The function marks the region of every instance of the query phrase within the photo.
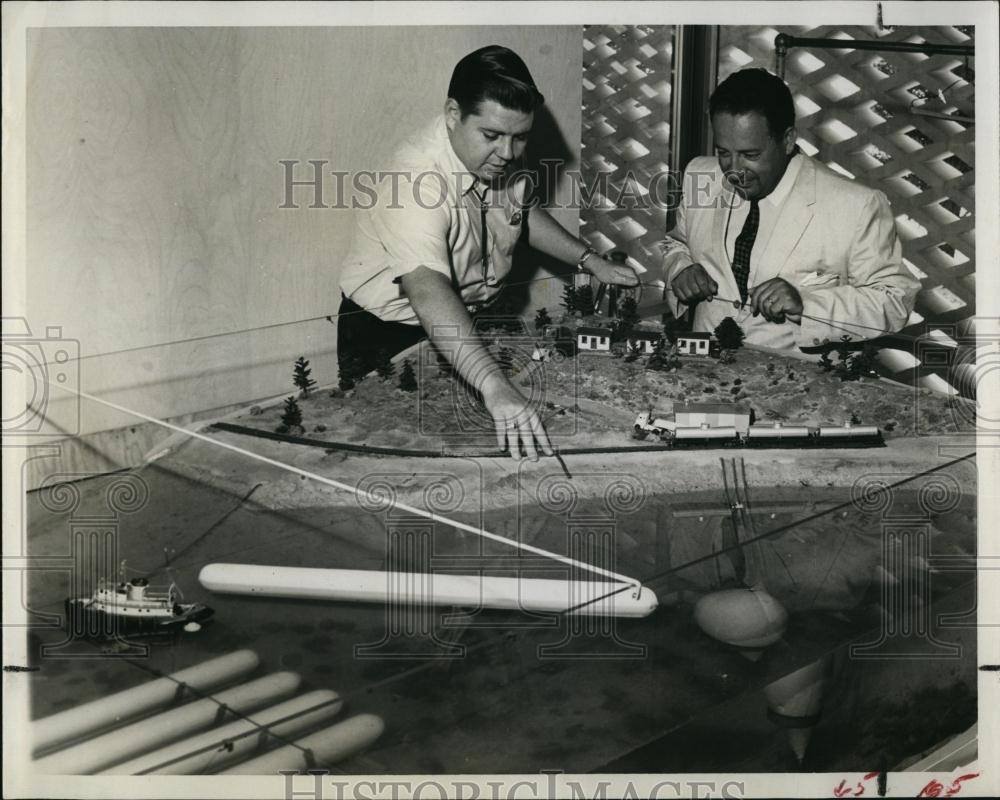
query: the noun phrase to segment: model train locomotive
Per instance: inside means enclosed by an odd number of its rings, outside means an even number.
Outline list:
[[[840,426],[825,426],[815,427],[777,422],[753,424],[754,412],[725,404],[684,404],[672,415],[665,417],[655,417],[651,412],[638,414],[633,427],[633,436],[642,440],[653,434],[670,447],[758,447],[816,448],[827,447],[876,447],[885,445],[880,429],[875,426],[853,424],[848,422]]]

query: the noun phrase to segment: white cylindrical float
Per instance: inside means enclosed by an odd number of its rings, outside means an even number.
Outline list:
[[[277,775],[279,771],[299,770],[303,772],[312,768],[323,768],[343,760],[365,749],[381,735],[384,729],[382,718],[372,714],[360,714],[338,724],[297,740],[294,745],[283,746],[250,760],[226,769],[220,774],[231,775]],[[304,750],[311,752],[312,760],[307,760]]]
[[[241,650],[195,665],[172,674],[32,722],[31,727],[33,749],[36,753],[168,705],[176,700],[181,692],[188,699],[192,693],[182,688],[181,683],[200,693],[232,681],[255,670],[259,664],[259,657],[251,650]]]
[[[282,738],[291,738],[335,716],[343,705],[335,691],[317,690],[256,712],[247,720],[240,720],[187,739],[106,770],[99,774],[119,774],[123,775],[156,774],[192,775],[215,771],[251,754],[261,745],[264,734],[261,727]]]
[[[224,717],[225,711],[222,706],[240,713],[246,713],[290,695],[297,690],[301,682],[300,676],[291,672],[280,672],[216,693],[210,698],[205,698],[142,720],[52,754],[33,763],[33,769],[43,774],[55,774],[78,775],[89,774],[205,728]]]
[[[204,588],[217,592],[287,598],[444,606],[465,606],[478,608],[557,612],[575,609],[570,613],[595,616],[646,617],[657,607],[657,596],[646,587],[609,581],[583,581],[535,578],[310,568],[217,563],[204,566],[198,577]]]

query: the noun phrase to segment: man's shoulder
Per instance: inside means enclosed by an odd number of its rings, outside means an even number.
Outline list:
[[[720,192],[723,181],[723,174],[716,157],[712,156],[701,156],[693,158],[684,170],[683,181],[683,189],[686,203],[689,207],[693,204],[698,207],[702,206],[705,198],[714,197]],[[701,198],[696,202],[695,197]]]
[[[400,142],[393,153],[394,169],[430,169],[441,166],[444,144],[447,140],[443,116],[438,115]]]
[[[448,172],[450,168],[444,149],[447,139],[443,117],[439,115],[398,144],[392,156],[389,171],[397,176],[398,185],[407,188],[396,201],[401,202],[411,196],[420,208],[437,209],[445,206],[449,193],[449,185],[457,179]]]

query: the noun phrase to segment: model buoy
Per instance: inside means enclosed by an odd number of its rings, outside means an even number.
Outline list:
[[[782,636],[787,626],[788,614],[782,605],[764,590],[730,589],[710,593],[702,597],[695,605],[694,618],[701,629],[710,636],[722,642],[741,649],[749,657],[759,656],[760,650],[778,641]]]
[[[825,656],[766,686],[764,690],[768,705],[768,717],[775,724],[786,729],[789,742],[800,764],[804,758],[813,727],[817,724],[822,706],[831,656]]]

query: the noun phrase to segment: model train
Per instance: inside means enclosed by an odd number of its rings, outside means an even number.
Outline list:
[[[843,425],[812,427],[801,425],[788,425],[781,423],[714,426],[705,422],[695,426],[680,425],[674,420],[654,417],[649,413],[639,413],[633,428],[635,438],[644,439],[653,434],[670,447],[752,447],[763,448],[770,447],[807,448],[830,447],[877,447],[885,444],[881,431],[877,426],[858,425],[848,422]]]

